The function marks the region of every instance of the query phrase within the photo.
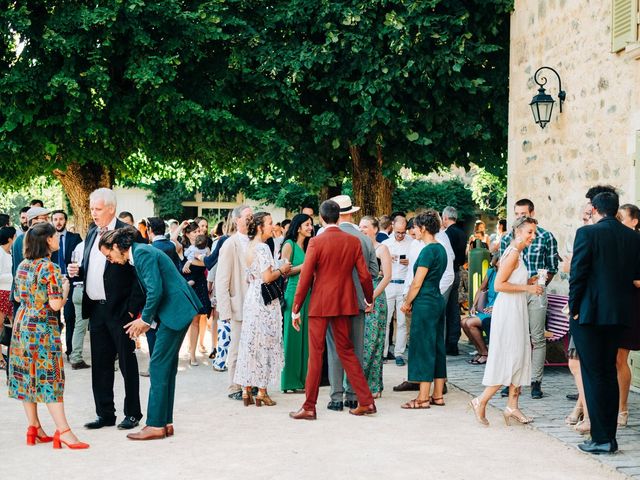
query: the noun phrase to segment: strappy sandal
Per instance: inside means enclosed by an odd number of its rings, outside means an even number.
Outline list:
[[[430,404],[436,406],[445,406],[445,404],[444,397],[440,397],[436,398],[432,396],[430,396],[429,401]]]
[[[480,365],[485,365],[487,362],[488,356],[486,355],[480,355],[478,359],[476,360],[475,364]],[[483,359],[484,358],[483,362],[481,359]]]
[[[482,355],[476,354],[472,359],[468,360],[467,361],[468,365],[469,364],[475,365],[478,364],[478,361],[481,356]]]
[[[406,409],[429,409],[430,407],[430,402],[429,400],[421,401],[417,398],[406,403],[401,405],[401,408]]]

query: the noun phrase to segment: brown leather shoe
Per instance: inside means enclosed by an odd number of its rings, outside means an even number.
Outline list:
[[[289,415],[292,419],[301,420],[315,420],[317,419],[316,412],[315,410],[311,411],[302,409],[301,407],[297,412],[290,412]]]
[[[405,381],[400,384],[396,386],[393,387],[393,391],[398,391],[402,392],[407,391],[418,391],[419,389],[419,385],[420,384],[411,382]]]
[[[349,413],[356,416],[371,415],[372,415],[377,413],[377,409],[374,402],[372,404],[365,406],[358,406],[357,408],[349,410]]]
[[[149,440],[164,439],[166,436],[166,432],[165,428],[159,428],[146,426],[138,432],[129,434],[126,437],[132,440],[141,440],[139,441]]]
[[[165,428],[166,436],[169,437],[174,435],[174,428],[172,424],[169,424],[165,426]]]

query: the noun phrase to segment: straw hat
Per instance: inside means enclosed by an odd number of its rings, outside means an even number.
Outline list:
[[[329,199],[335,202],[339,205],[340,209],[340,214],[347,214],[356,212],[360,210],[360,207],[352,205],[351,198],[347,195],[339,195]]]

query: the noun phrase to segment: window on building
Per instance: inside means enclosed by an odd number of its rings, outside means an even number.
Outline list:
[[[639,17],[638,6],[639,0],[612,0],[612,24],[611,31],[612,47],[612,52],[617,52],[624,49],[627,45],[638,41],[638,21]]]

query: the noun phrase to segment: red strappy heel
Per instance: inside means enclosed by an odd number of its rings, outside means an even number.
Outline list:
[[[26,434],[26,442],[28,446],[33,446],[37,443],[48,443],[53,441],[53,437],[47,436],[46,434],[42,435],[38,435],[38,430],[42,427],[29,426]]]
[[[70,428],[62,432],[56,431],[53,438],[53,449],[61,449],[63,444],[70,449],[86,449],[90,447],[90,445],[83,442],[69,443],[61,439],[60,436],[66,433],[71,431]]]

